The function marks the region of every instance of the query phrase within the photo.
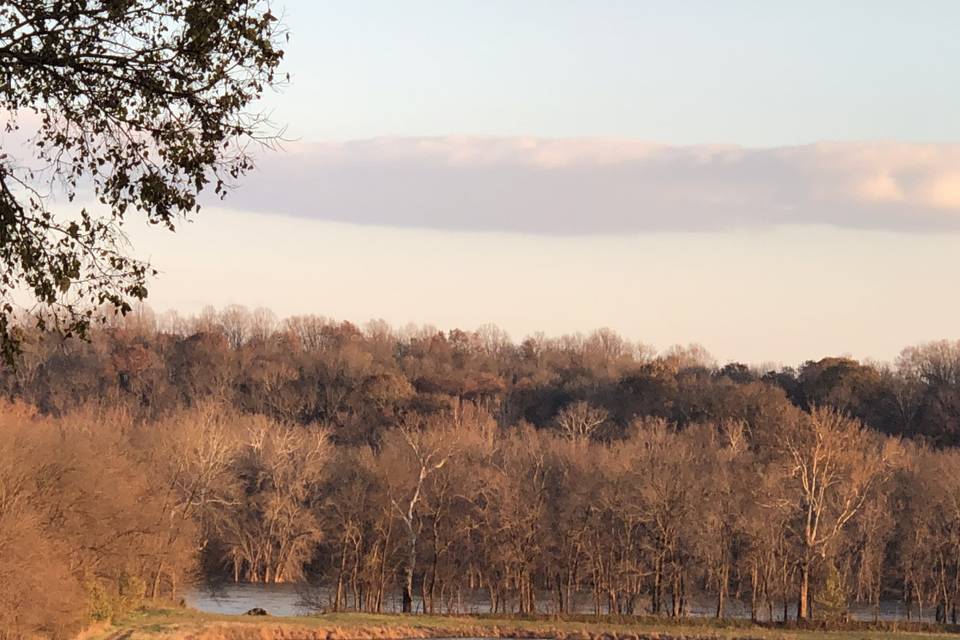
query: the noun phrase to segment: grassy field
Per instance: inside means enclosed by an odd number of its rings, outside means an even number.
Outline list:
[[[960,639],[956,632],[910,629],[871,629],[866,626],[836,631],[758,626],[742,621],[716,622],[710,621],[691,621],[679,623],[661,619],[620,620],[608,619],[524,619],[516,618],[383,615],[348,613],[282,618],[207,614],[187,609],[151,609],[131,613],[111,625],[93,629],[82,636],[82,640],[171,640],[181,638],[195,640],[385,640],[407,638],[558,638],[564,640],[640,640],[656,638],[660,640],[743,639],[772,640],[869,640],[894,637],[900,640],[916,640],[932,638]]]

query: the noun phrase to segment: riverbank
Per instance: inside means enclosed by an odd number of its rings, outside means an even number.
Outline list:
[[[113,624],[83,634],[82,640],[388,640],[423,638],[524,638],[570,640],[876,640],[893,637],[903,640],[915,640],[935,638],[960,638],[956,631],[893,625],[877,629],[862,625],[839,631],[759,626],[743,622],[688,621],[681,623],[660,619],[623,620],[607,619],[519,619],[515,618],[382,615],[347,613],[285,618],[265,616],[238,616],[207,614],[188,609],[155,609],[134,612]]]

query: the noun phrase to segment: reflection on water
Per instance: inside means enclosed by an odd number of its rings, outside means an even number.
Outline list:
[[[306,585],[286,584],[237,584],[229,583],[221,586],[200,586],[189,592],[186,597],[187,605],[202,611],[225,614],[240,614],[257,607],[265,609],[272,616],[308,615],[330,608],[332,601],[330,591]],[[462,592],[458,602],[436,603],[437,608],[444,613],[488,613],[490,609],[487,593],[481,590]],[[899,601],[881,602],[880,619],[890,621],[907,619],[907,608]],[[715,603],[710,599],[693,599],[687,607],[690,616],[710,617],[715,613]],[[730,618],[749,618],[749,604],[730,600],[726,607],[726,616]],[[873,606],[855,603],[851,605],[851,618],[872,621],[874,617]],[[594,614],[592,596],[582,592],[576,600],[576,613]],[[383,612],[400,612],[401,601],[399,592],[385,598]],[[555,613],[555,604],[548,596],[538,601],[538,611],[542,613]],[[774,620],[782,619],[783,608],[782,603],[772,607]],[[923,610],[923,620],[932,622],[935,612],[930,608]],[[421,600],[416,599],[413,606],[416,611],[423,611]],[[920,620],[915,607],[910,611],[911,619]],[[758,617],[767,619],[769,609],[765,607]],[[644,611],[642,601],[637,611]],[[796,612],[791,604],[790,616]],[[512,610],[508,604],[507,613]]]

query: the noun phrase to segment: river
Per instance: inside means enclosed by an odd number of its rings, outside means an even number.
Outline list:
[[[275,616],[308,615],[329,607],[330,595],[328,591],[304,585],[290,584],[269,585],[261,584],[237,584],[230,583],[219,586],[198,586],[186,594],[187,605],[202,611],[223,614],[241,614],[253,608],[260,607]],[[480,590],[463,595],[459,608],[460,613],[488,613],[490,609],[485,592]],[[881,602],[881,620],[907,620],[907,610],[903,603],[898,601]],[[713,616],[715,604],[709,599],[691,601],[688,614],[695,617]],[[727,604],[727,616],[733,618],[749,618],[749,609],[746,604],[731,600]],[[851,605],[852,618],[863,620],[873,620],[874,614],[872,606],[856,603]],[[589,594],[582,594],[577,603],[577,613],[593,614],[593,604]],[[386,599],[384,612],[399,612],[401,603],[398,593]],[[553,613],[553,602],[545,597],[539,604],[539,612]],[[924,612],[923,620],[933,621],[934,611],[928,607]],[[774,615],[777,620],[782,613],[782,605],[774,607]],[[913,620],[919,619],[914,607],[910,614]],[[423,610],[418,598],[414,604],[416,610]]]

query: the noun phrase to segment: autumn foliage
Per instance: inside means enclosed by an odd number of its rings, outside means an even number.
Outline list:
[[[725,617],[734,601],[757,620],[841,616],[848,601],[879,609],[882,599],[901,599],[946,623],[954,619],[960,579],[960,461],[951,420],[960,349],[949,343],[907,349],[896,366],[882,367],[835,358],[762,373],[739,364],[717,366],[698,348],[673,349],[659,356],[608,331],[554,340],[534,337],[516,345],[491,327],[476,332],[394,331],[380,322],[363,329],[312,317],[276,322],[271,314],[235,308],[186,320],[141,313],[82,342],[44,334],[26,334],[23,362],[0,378],[5,397],[0,410],[0,632],[9,637],[64,634],[94,619],[107,619],[147,601],[177,601],[195,581],[309,582],[324,609],[383,611],[398,597],[404,609],[437,613],[462,611],[465,595],[482,593],[491,612],[689,615],[695,599]]]

